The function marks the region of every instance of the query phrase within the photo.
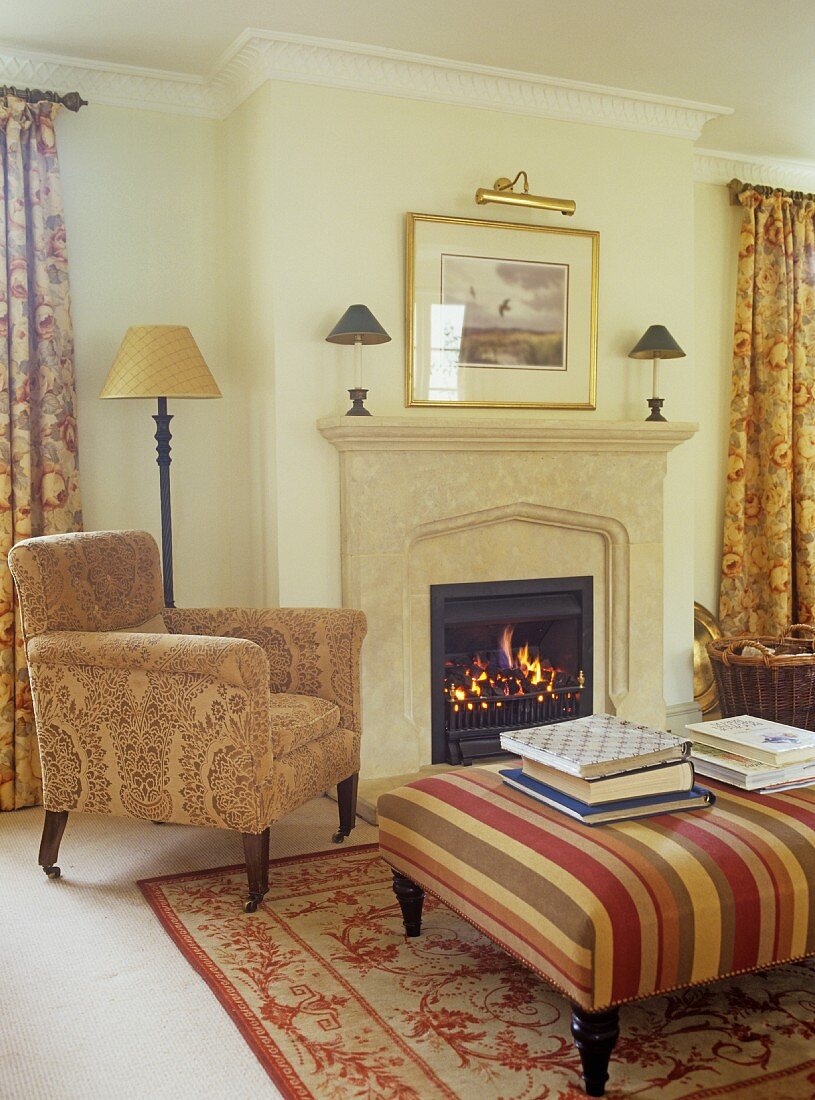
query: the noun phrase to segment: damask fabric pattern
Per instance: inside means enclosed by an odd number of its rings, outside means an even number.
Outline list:
[[[167,608],[163,613],[170,632],[216,636],[244,637],[255,642],[266,652],[270,669],[270,690],[317,696],[335,703],[340,707],[340,725],[345,729],[358,731],[361,727],[359,658],[366,629],[365,616],[358,610],[321,608],[307,609],[246,609],[234,608],[212,609],[187,609]]]
[[[259,833],[285,813],[359,770],[359,653],[365,633],[364,615],[344,609],[265,611],[233,609],[161,610],[161,578],[155,541],[145,532],[100,532],[26,541],[12,548],[9,559],[21,600],[42,761],[45,805],[50,810],[83,810]],[[340,727],[341,714],[357,725]],[[296,648],[281,649],[281,636]]]
[[[47,631],[116,631],[144,626],[148,620],[164,612],[160,558],[155,540],[148,533],[139,531],[89,532],[61,535],[44,540],[34,539],[15,546],[11,556],[12,568],[21,602],[26,638],[30,639]]]
[[[471,767],[420,780],[385,794],[378,801],[380,848],[387,862],[433,893],[588,1011],[815,954],[815,925],[810,918],[815,900],[815,791],[812,787],[766,797],[711,782],[718,801],[709,810],[664,815],[590,828],[506,785],[492,769]]]
[[[739,196],[744,209],[740,237],[720,605],[720,617],[725,633],[778,634],[791,622],[811,623],[815,618],[815,202],[775,193],[766,197],[750,189]]]
[[[0,99],[0,810],[10,810],[40,802],[39,762],[22,638],[15,615],[12,579],[6,565],[6,555],[15,542],[25,537],[80,529],[82,521],[78,479],[76,404],[66,242],[54,124],[59,107],[49,103],[27,104],[15,97]]]

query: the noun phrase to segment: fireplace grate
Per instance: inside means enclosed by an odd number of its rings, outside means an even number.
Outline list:
[[[581,690],[572,687],[558,688],[535,695],[523,695],[499,698],[479,698],[463,701],[446,700],[446,730],[449,739],[458,740],[455,734],[466,734],[478,730],[514,729],[563,721],[580,715]]]

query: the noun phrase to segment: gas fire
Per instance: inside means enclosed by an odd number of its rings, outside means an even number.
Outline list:
[[[457,702],[478,699],[498,700],[505,698],[527,695],[537,696],[539,702],[559,688],[583,686],[564,670],[554,667],[548,659],[539,653],[533,656],[527,644],[514,649],[512,645],[514,625],[510,623],[503,630],[498,649],[490,660],[479,653],[474,655],[466,662],[446,661],[445,666],[445,693],[450,700]]]

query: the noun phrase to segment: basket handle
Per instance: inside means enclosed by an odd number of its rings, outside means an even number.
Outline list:
[[[752,640],[748,638],[734,640],[724,647],[721,653],[721,658],[724,664],[729,666],[730,662],[729,658],[733,656],[741,656],[741,651],[748,646],[755,648],[761,653],[764,663],[767,668],[771,667],[771,660],[773,653],[765,646],[757,640]],[[740,652],[736,652],[737,646]]]
[[[798,631],[804,632],[800,640],[810,640],[815,639],[815,627],[809,624],[790,624],[786,629],[782,637],[782,641],[788,639],[799,639]]]

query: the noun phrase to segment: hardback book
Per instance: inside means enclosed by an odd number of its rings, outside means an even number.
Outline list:
[[[534,727],[501,734],[500,741],[504,750],[586,779],[602,777],[637,770],[656,764],[687,758],[691,747],[688,740],[603,713],[561,723]]]
[[[725,748],[742,756],[780,767],[815,760],[815,733],[749,715],[742,715],[706,722],[689,724],[687,728],[695,744]]]
[[[694,767],[690,760],[668,762],[600,778],[584,779],[527,757],[522,762],[522,772],[527,776],[591,806],[598,805],[623,799],[646,797],[691,790],[694,785]]]
[[[778,767],[746,757],[724,748],[698,743],[692,746],[691,759],[698,773],[748,791],[760,790],[771,787],[777,789],[782,784],[794,783],[804,785],[815,782],[815,760],[785,767]]]
[[[708,807],[715,802],[714,793],[695,785],[691,790],[643,798],[627,799],[595,806],[591,806],[537,781],[526,775],[519,769],[500,769],[503,782],[545,804],[589,825],[597,825]]]

